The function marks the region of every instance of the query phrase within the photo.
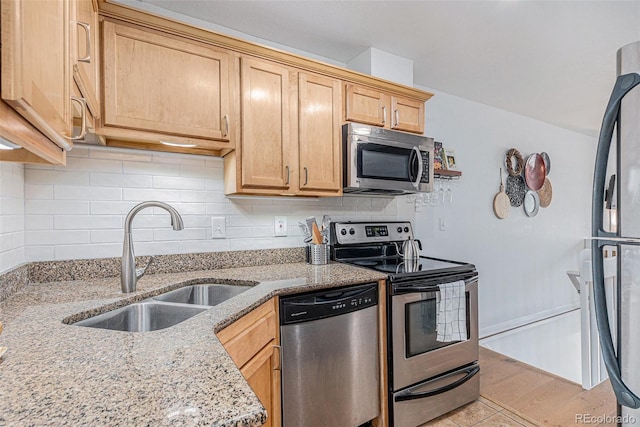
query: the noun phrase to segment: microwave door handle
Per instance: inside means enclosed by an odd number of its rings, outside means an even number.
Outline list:
[[[413,392],[414,389],[420,387],[420,385],[409,389],[401,393],[394,398],[395,402],[399,402],[419,399],[433,396],[447,392],[456,388],[467,382],[480,371],[480,367],[478,365],[474,365],[455,373],[464,372],[467,374],[459,379],[451,383],[439,388],[422,392]]]
[[[423,172],[423,165],[421,153],[418,147],[412,147],[412,152],[409,157],[410,167],[411,172],[413,165],[413,158],[417,159],[417,169],[418,167],[417,173],[415,177],[415,181],[412,182],[412,184],[417,190],[419,187]],[[412,178],[410,175],[410,179]]]

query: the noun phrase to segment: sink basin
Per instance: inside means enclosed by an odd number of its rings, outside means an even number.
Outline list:
[[[192,304],[212,306],[219,304],[251,288],[250,286],[242,286],[222,284],[202,284],[196,285],[188,286],[172,291],[166,293],[153,298],[154,300],[184,304]]]
[[[146,332],[160,330],[173,326],[209,309],[208,307],[174,304],[152,301],[132,304],[128,306],[108,312],[74,323],[77,326],[81,326],[130,332]]]

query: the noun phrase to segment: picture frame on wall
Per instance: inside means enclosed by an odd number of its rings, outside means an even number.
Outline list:
[[[434,166],[434,170],[443,170],[447,169],[447,165],[446,160],[445,153],[442,142],[434,141],[434,160],[433,162]]]
[[[455,150],[453,149],[446,149],[445,152],[444,159],[446,163],[446,169],[453,170],[457,170],[457,163],[456,159]]]

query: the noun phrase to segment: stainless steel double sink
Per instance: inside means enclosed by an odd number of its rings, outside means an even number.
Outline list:
[[[149,332],[164,329],[176,325],[233,297],[249,289],[252,286],[246,286],[222,284],[199,284],[184,287],[117,309],[75,323],[72,325],[129,332]]]

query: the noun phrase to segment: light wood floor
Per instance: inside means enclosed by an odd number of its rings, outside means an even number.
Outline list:
[[[591,417],[613,417],[616,411],[615,398],[608,381],[588,391],[582,389],[579,385],[503,355],[481,347],[480,352],[480,373],[481,395],[480,399],[428,423],[428,426],[448,427],[530,426],[585,426],[577,418],[577,414],[587,414]],[[616,426],[612,424],[589,424]]]

